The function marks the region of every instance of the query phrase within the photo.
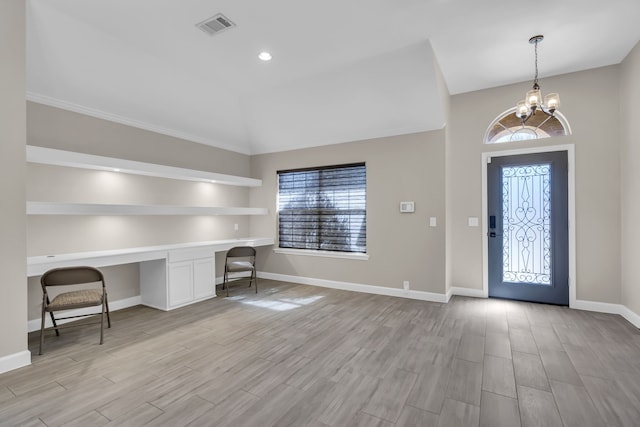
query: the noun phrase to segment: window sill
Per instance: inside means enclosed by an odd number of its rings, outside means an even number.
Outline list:
[[[298,249],[280,248],[273,248],[274,253],[292,255],[315,256],[320,257],[337,258],[344,259],[367,260],[369,259],[369,255],[365,253],[359,253],[337,252],[331,251],[309,250]]]

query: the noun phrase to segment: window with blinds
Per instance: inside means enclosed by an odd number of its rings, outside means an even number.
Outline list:
[[[279,248],[287,248],[345,252],[366,253],[366,168],[364,163],[292,170],[278,171],[278,207],[279,229]]]

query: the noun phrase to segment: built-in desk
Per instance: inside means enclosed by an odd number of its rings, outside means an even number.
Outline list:
[[[45,256],[27,257],[28,276],[38,276],[53,268],[81,265],[102,267],[133,263],[140,263],[140,291],[142,304],[164,310],[170,310],[215,296],[215,252],[226,251],[235,246],[266,246],[274,244],[274,239],[259,237],[154,246],[114,250],[83,252]]]

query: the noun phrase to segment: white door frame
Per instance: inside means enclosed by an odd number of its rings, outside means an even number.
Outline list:
[[[483,297],[488,298],[488,220],[487,215],[488,207],[487,184],[487,166],[492,157],[499,157],[526,154],[567,151],[568,169],[568,218],[569,228],[568,232],[569,256],[569,306],[573,308],[576,302],[576,258],[575,205],[575,148],[574,144],[563,144],[565,145],[546,146],[498,151],[486,152],[482,153],[482,234],[483,256]]]

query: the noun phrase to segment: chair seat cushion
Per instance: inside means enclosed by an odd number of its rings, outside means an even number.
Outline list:
[[[102,304],[103,293],[102,289],[87,289],[85,290],[81,290],[62,293],[56,296],[47,307],[48,311],[68,309],[98,305]]]
[[[232,272],[250,271],[254,269],[254,267],[252,263],[247,261],[233,261],[227,263],[227,271]]]

